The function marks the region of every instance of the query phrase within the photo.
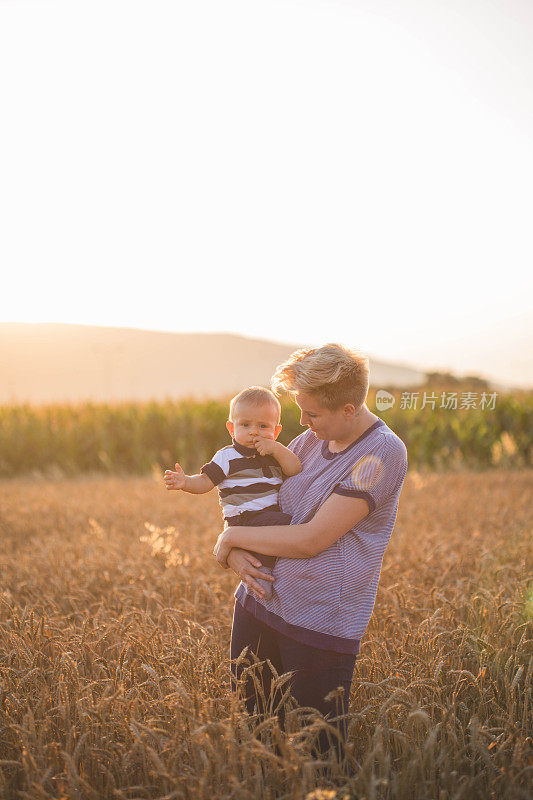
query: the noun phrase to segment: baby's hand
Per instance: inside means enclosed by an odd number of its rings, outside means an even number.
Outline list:
[[[261,456],[269,455],[273,454],[276,448],[277,444],[275,440],[257,436],[254,440],[254,446],[257,450]]]
[[[180,490],[185,486],[186,476],[183,470],[177,462],[175,466],[176,471],[166,470],[164,474],[164,479],[167,490]]]

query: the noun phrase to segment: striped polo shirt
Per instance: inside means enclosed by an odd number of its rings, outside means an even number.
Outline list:
[[[358,654],[361,639],[367,628],[374,606],[384,552],[391,536],[397,514],[399,498],[407,469],[407,453],[404,442],[380,418],[344,450],[336,453],[330,452],[327,441],[319,440],[310,429],[297,437],[287,446],[302,460],[302,472],[285,480],[280,490],[279,499],[282,510],[292,515],[292,525],[308,522],[331,493],[366,499],[370,513],[321,553],[309,558],[289,558],[278,556],[273,571],[274,580],[272,598],[259,598],[241,581],[233,595],[244,607],[267,625],[296,640],[312,646],[342,653]]]
[[[211,461],[201,467],[201,472],[207,474],[218,489],[220,505],[227,520],[246,511],[259,511],[279,505],[279,489],[283,482],[282,468],[273,456],[261,456],[256,449],[243,446],[233,440],[232,445],[227,446],[216,452]]]

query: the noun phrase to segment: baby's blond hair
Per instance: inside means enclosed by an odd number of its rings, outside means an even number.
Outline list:
[[[276,394],[285,391],[293,395],[297,392],[307,393],[314,396],[321,404],[331,410],[335,410],[348,403],[353,404],[358,411],[366,400],[369,384],[369,364],[368,357],[358,351],[349,349],[335,343],[329,343],[319,348],[301,349],[293,353],[287,361],[278,366],[271,380],[271,386]]]
[[[257,386],[253,386],[243,390],[230,400],[229,420],[233,422],[233,414],[237,405],[245,402],[256,406],[271,405],[276,410],[278,423],[281,415],[281,406],[279,400],[273,392],[263,387]]]

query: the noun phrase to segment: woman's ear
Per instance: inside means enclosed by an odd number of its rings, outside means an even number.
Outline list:
[[[353,404],[349,403],[344,405],[344,412],[345,416],[351,419],[353,419],[355,415],[356,411],[355,407]]]
[[[234,426],[232,421],[228,420],[226,423],[226,427],[232,439],[234,438]]]
[[[280,433],[282,429],[282,425],[280,424],[278,424],[275,429],[274,434],[274,440],[276,440]]]

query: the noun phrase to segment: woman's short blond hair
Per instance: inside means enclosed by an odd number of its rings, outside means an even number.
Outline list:
[[[366,400],[369,384],[369,358],[358,351],[352,350],[335,343],[330,343],[318,348],[300,349],[292,354],[287,361],[278,366],[271,380],[271,385],[274,392],[279,395],[282,390],[293,395],[297,392],[307,393],[313,396],[324,406],[331,410],[335,410],[350,402],[358,411]]]
[[[247,403],[254,406],[259,406],[270,405],[277,415],[278,423],[281,415],[281,406],[279,400],[273,392],[263,387],[257,386],[252,386],[243,390],[230,400],[229,420],[233,422],[233,415],[237,405]]]

